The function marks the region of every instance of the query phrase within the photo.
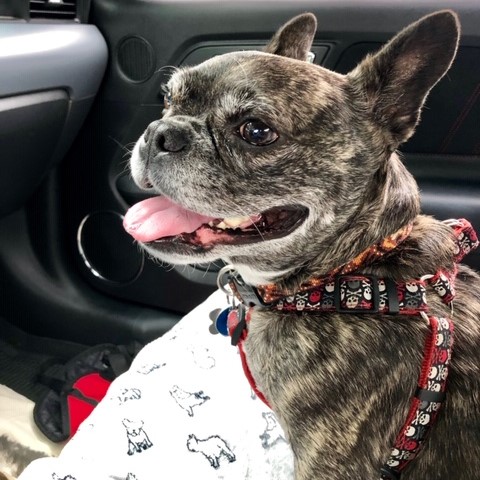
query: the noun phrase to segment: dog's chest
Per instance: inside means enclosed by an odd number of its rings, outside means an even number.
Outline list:
[[[369,430],[370,445],[364,455],[375,455],[380,465],[384,462],[399,424],[403,422],[408,411],[412,388],[418,377],[421,363],[423,343],[427,329],[421,322],[386,322],[374,317],[350,315],[346,318],[339,315],[284,315],[271,312],[254,312],[251,319],[245,349],[249,367],[260,391],[264,393],[278,417],[291,443],[297,457],[305,458],[311,445],[330,445],[333,441],[348,452]],[[395,402],[391,402],[393,384]],[[378,416],[379,405],[383,414]]]

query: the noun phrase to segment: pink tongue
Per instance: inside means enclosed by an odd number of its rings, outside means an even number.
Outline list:
[[[177,235],[183,233],[190,233],[198,229],[202,224],[210,222],[213,218],[195,213],[187,210],[162,196],[158,196],[145,200],[134,205],[128,210],[124,218],[123,224],[126,231],[138,241],[143,242],[150,242],[165,237]]]

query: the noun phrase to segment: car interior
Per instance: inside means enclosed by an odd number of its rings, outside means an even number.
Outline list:
[[[216,55],[238,50],[261,49],[279,26],[293,16],[308,10],[317,16],[318,28],[312,51],[313,62],[343,74],[349,72],[368,53],[376,50],[404,26],[435,10],[451,8],[459,14],[462,25],[461,43],[453,67],[433,90],[424,107],[422,119],[413,138],[401,147],[401,157],[420,185],[423,211],[440,219],[467,218],[478,231],[480,224],[480,5],[478,0],[449,1],[443,0],[265,0],[261,2],[249,0],[7,0],[0,3],[0,157],[2,164],[0,179],[0,382],[36,403],[48,389],[40,380],[43,372],[54,362],[65,362],[90,346],[106,343],[118,345],[145,344],[162,335],[217,289],[216,276],[223,262],[185,267],[162,265],[147,256],[123,229],[122,219],[129,206],[150,195],[135,186],[128,170],[129,152],[148,124],[161,116],[164,102],[162,87],[174,68],[194,65]],[[480,252],[473,252],[464,262],[480,270]]]

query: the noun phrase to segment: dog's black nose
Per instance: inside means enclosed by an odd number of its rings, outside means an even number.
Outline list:
[[[183,150],[189,145],[189,131],[185,126],[177,125],[172,125],[162,124],[156,129],[154,136],[154,141],[157,148],[163,152],[178,152]]]

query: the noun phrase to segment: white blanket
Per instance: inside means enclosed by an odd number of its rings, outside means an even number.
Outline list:
[[[98,479],[145,480],[171,479],[286,480],[293,478],[293,460],[290,448],[274,415],[253,393],[244,375],[236,348],[231,346],[229,338],[211,334],[208,329],[212,323],[208,315],[213,309],[227,307],[225,296],[218,291],[185,317],[167,334],[146,346],[137,356],[129,371],[114,381],[104,399],[82,425],[76,435],[66,446],[58,458],[46,458],[34,461],[19,478],[23,480],[94,480]]]

